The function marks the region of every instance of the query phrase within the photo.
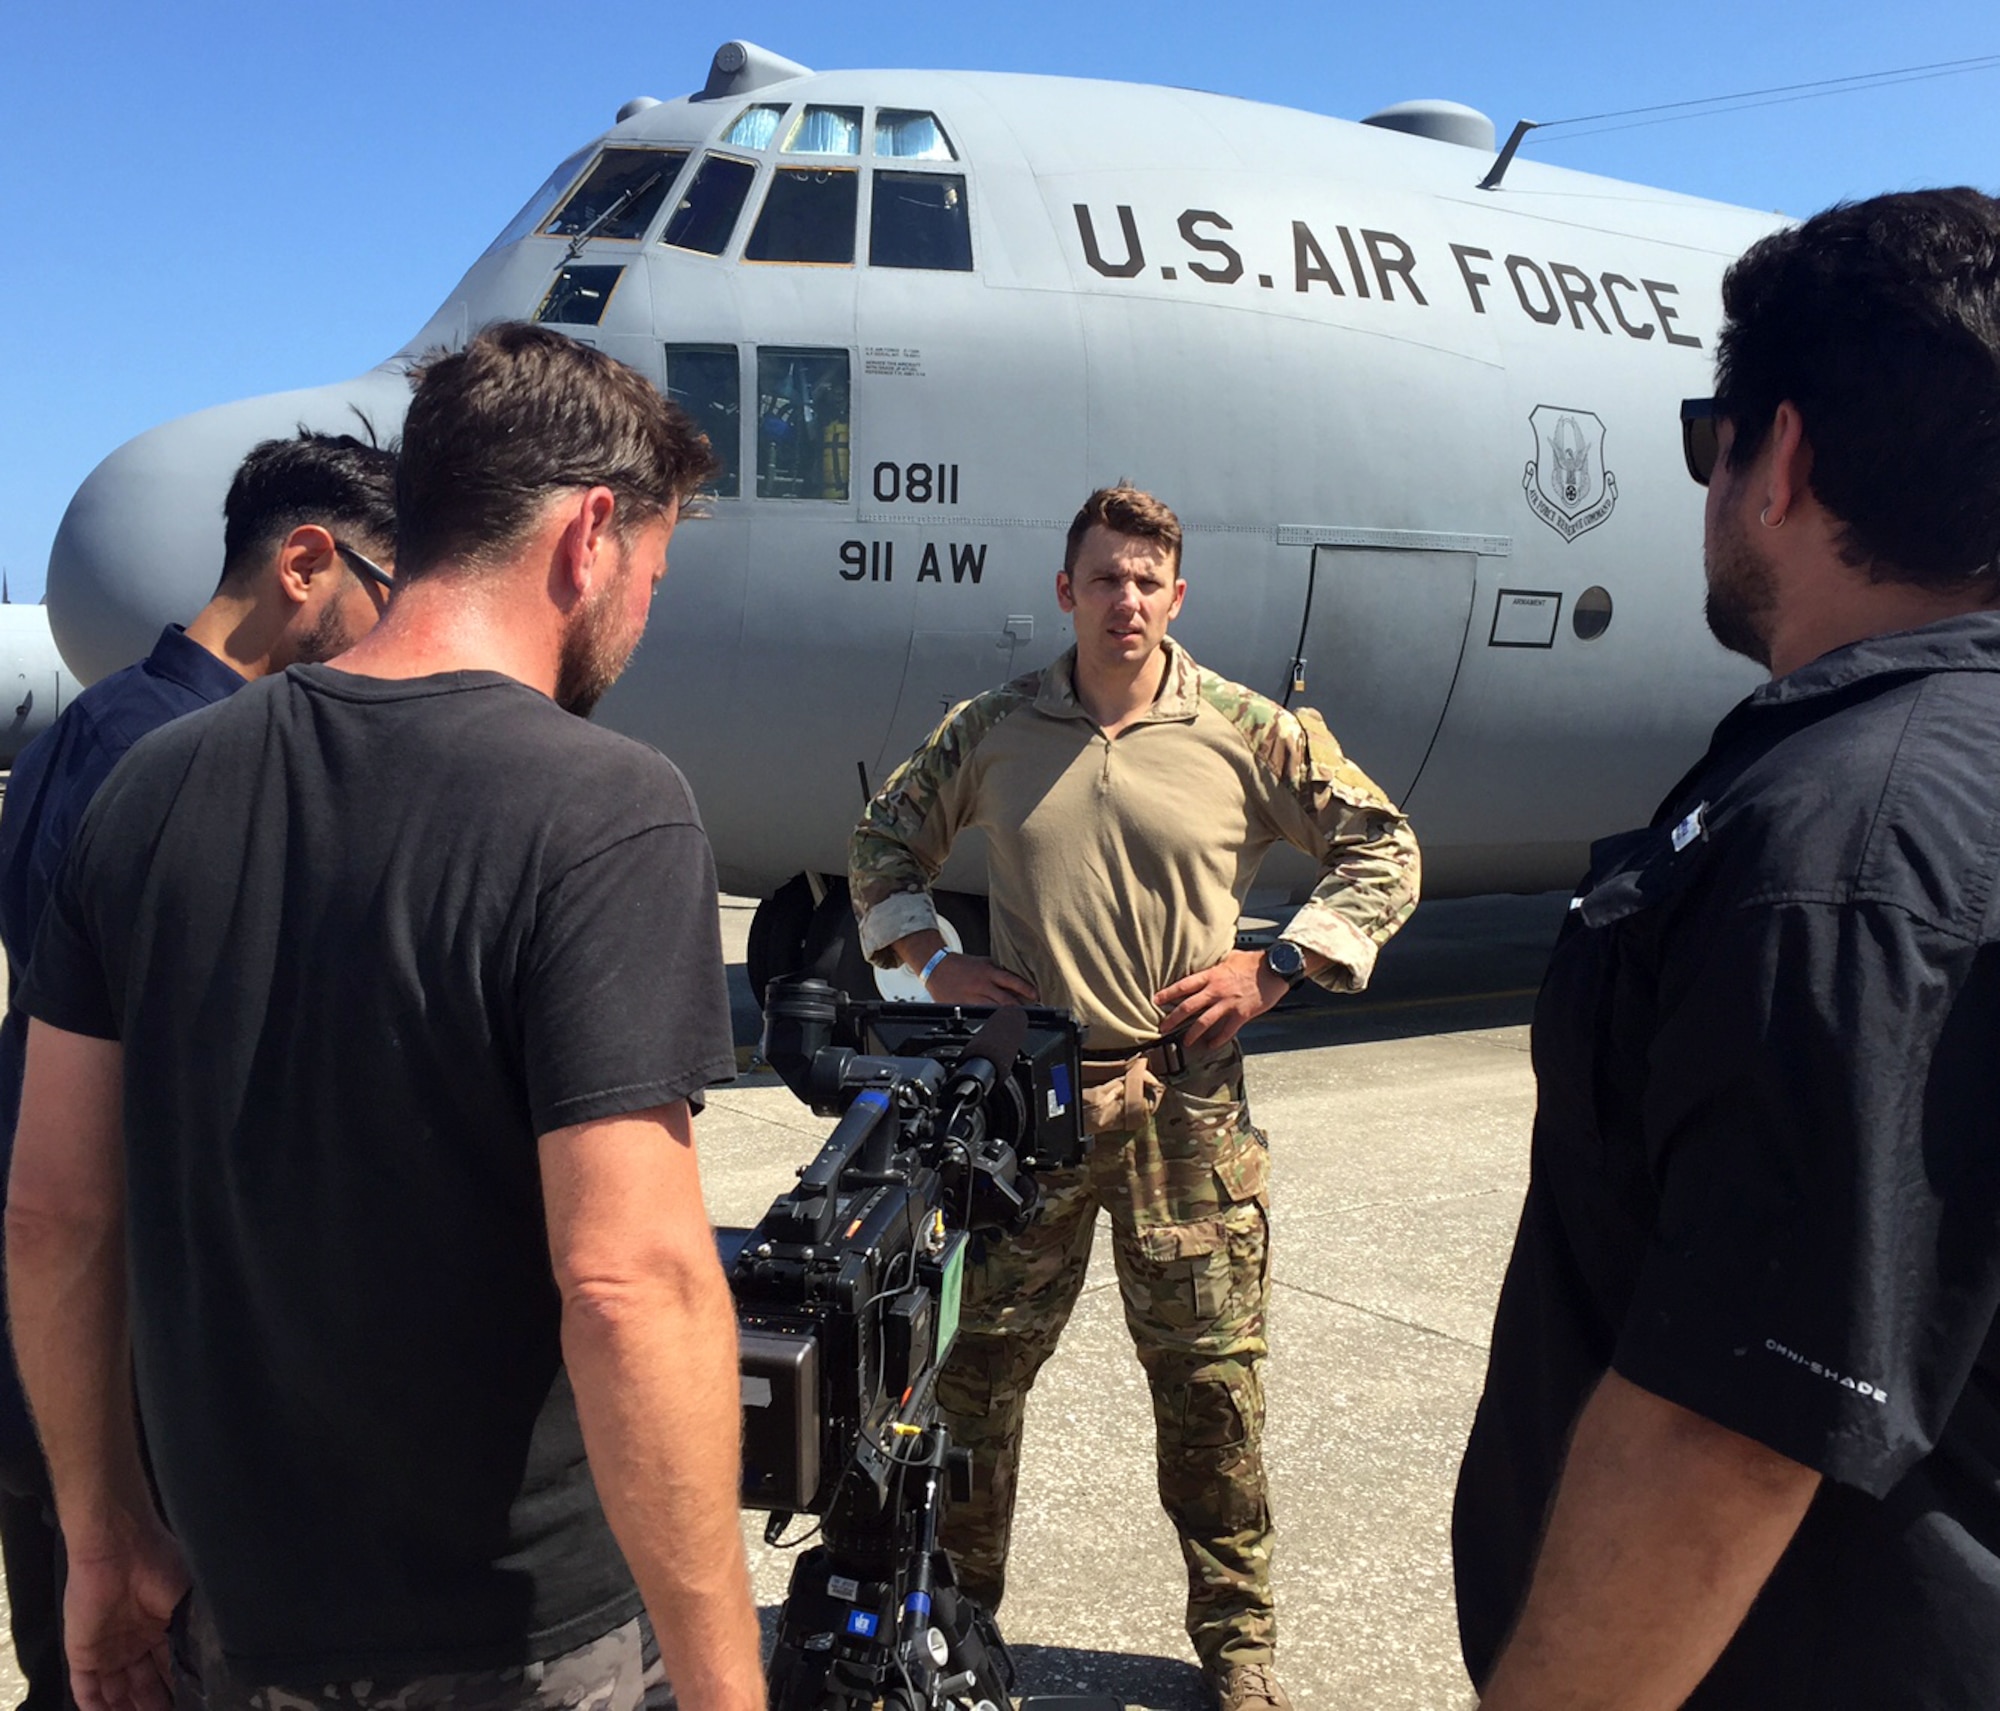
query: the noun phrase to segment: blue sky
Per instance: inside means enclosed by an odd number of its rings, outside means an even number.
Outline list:
[[[399,347],[559,158],[604,128],[629,96],[674,97],[699,86],[717,44],[741,36],[814,67],[915,66],[1106,76],[1206,88],[1351,118],[1413,96],[1442,96],[1482,107],[1504,132],[1516,117],[1550,119],[2000,53],[2000,24],[1990,0],[1836,1],[1809,11],[1746,0],[1669,5],[1408,3],[1394,6],[1153,4],[807,5],[778,0],[696,9],[625,0],[558,6],[503,0],[339,0],[332,4],[24,0],[0,8],[0,557],[15,598],[40,594],[49,543],[72,490],[104,454],[145,427],[214,402],[352,376]],[[1734,202],[1804,214],[1834,199],[1942,181],[2000,189],[2000,69],[1890,88],[1528,146],[1543,159]]]

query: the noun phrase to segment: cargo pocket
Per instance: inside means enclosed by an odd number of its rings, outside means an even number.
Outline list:
[[[1248,1426],[1235,1383],[1213,1379],[1191,1382],[1181,1389],[1177,1437],[1180,1444],[1190,1449],[1219,1450],[1235,1448],[1248,1442]]]
[[[1143,1322],[1171,1332],[1187,1332],[1206,1326],[1222,1313],[1229,1299],[1231,1280],[1228,1227],[1220,1219],[1210,1219],[1158,1226],[1135,1232],[1132,1238],[1143,1263],[1127,1295],[1127,1308]]]
[[[1237,1204],[1261,1199],[1267,1192],[1269,1181],[1269,1143],[1264,1131],[1246,1122],[1218,1142],[1214,1167],[1215,1180],[1225,1201]]]
[[[1262,1418],[1261,1390],[1253,1373],[1245,1372],[1227,1377],[1209,1377],[1186,1383],[1173,1398],[1155,1398],[1155,1416],[1160,1438],[1160,1495],[1182,1539],[1197,1542],[1211,1569],[1236,1569],[1254,1584],[1259,1567],[1245,1557],[1265,1542],[1258,1536],[1268,1532],[1270,1517],[1260,1442]],[[1210,1598],[1229,1599],[1226,1583],[1238,1576],[1204,1574],[1205,1591]]]

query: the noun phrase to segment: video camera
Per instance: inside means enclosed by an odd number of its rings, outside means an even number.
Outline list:
[[[738,1315],[743,1406],[743,1506],[772,1511],[765,1539],[774,1544],[795,1512],[819,1514],[823,1539],[799,1558],[782,1608],[768,1674],[771,1711],[998,1711],[1009,1704],[1015,1669],[990,1615],[962,1593],[937,1538],[948,1489],[969,1467],[937,1416],[934,1385],[955,1338],[968,1242],[978,1235],[1022,1228],[1039,1202],[1036,1172],[1081,1163],[1087,1142],[1080,1118],[1080,1029],[1067,1011],[1043,1008],[990,1010],[850,1000],[822,980],[798,977],[769,984],[763,1056],[798,1097],[836,1124],[823,1147],[754,1229],[717,1232]],[[1022,1702],[1049,1711],[1118,1711],[1116,1700],[1050,1697]]]
[[[1083,1158],[1078,1029],[1066,1010],[1008,1008],[987,1013],[940,1005],[853,1001],[820,980],[773,981],[767,996],[764,1056],[798,1098],[838,1122],[819,1153],[753,1229],[718,1232],[737,1307],[742,1360],[745,1507],[822,1514],[853,1458],[879,1488],[895,1460],[894,1438],[919,1421],[956,1330],[965,1250],[970,1234],[1021,1228],[1039,1200],[1033,1172],[1076,1164]]]

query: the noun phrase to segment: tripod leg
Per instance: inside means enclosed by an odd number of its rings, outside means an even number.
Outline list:
[[[932,1624],[944,1637],[947,1656],[941,1672],[948,1677],[971,1676],[970,1696],[976,1701],[983,1699],[1004,1710],[1012,1704],[1010,1696],[1015,1677],[1015,1666],[993,1618],[979,1603],[960,1593],[950,1581],[948,1558],[940,1551],[936,1562],[937,1588],[933,1597]]]

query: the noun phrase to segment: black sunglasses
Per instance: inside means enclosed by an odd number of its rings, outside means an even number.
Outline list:
[[[1708,487],[1720,455],[1719,425],[1724,413],[1720,399],[1711,398],[1683,399],[1680,409],[1684,456],[1689,474],[1698,485]]]
[[[394,577],[356,549],[336,540],[334,544],[335,549],[354,572],[363,579],[374,582],[386,590],[393,592],[396,586]]]

